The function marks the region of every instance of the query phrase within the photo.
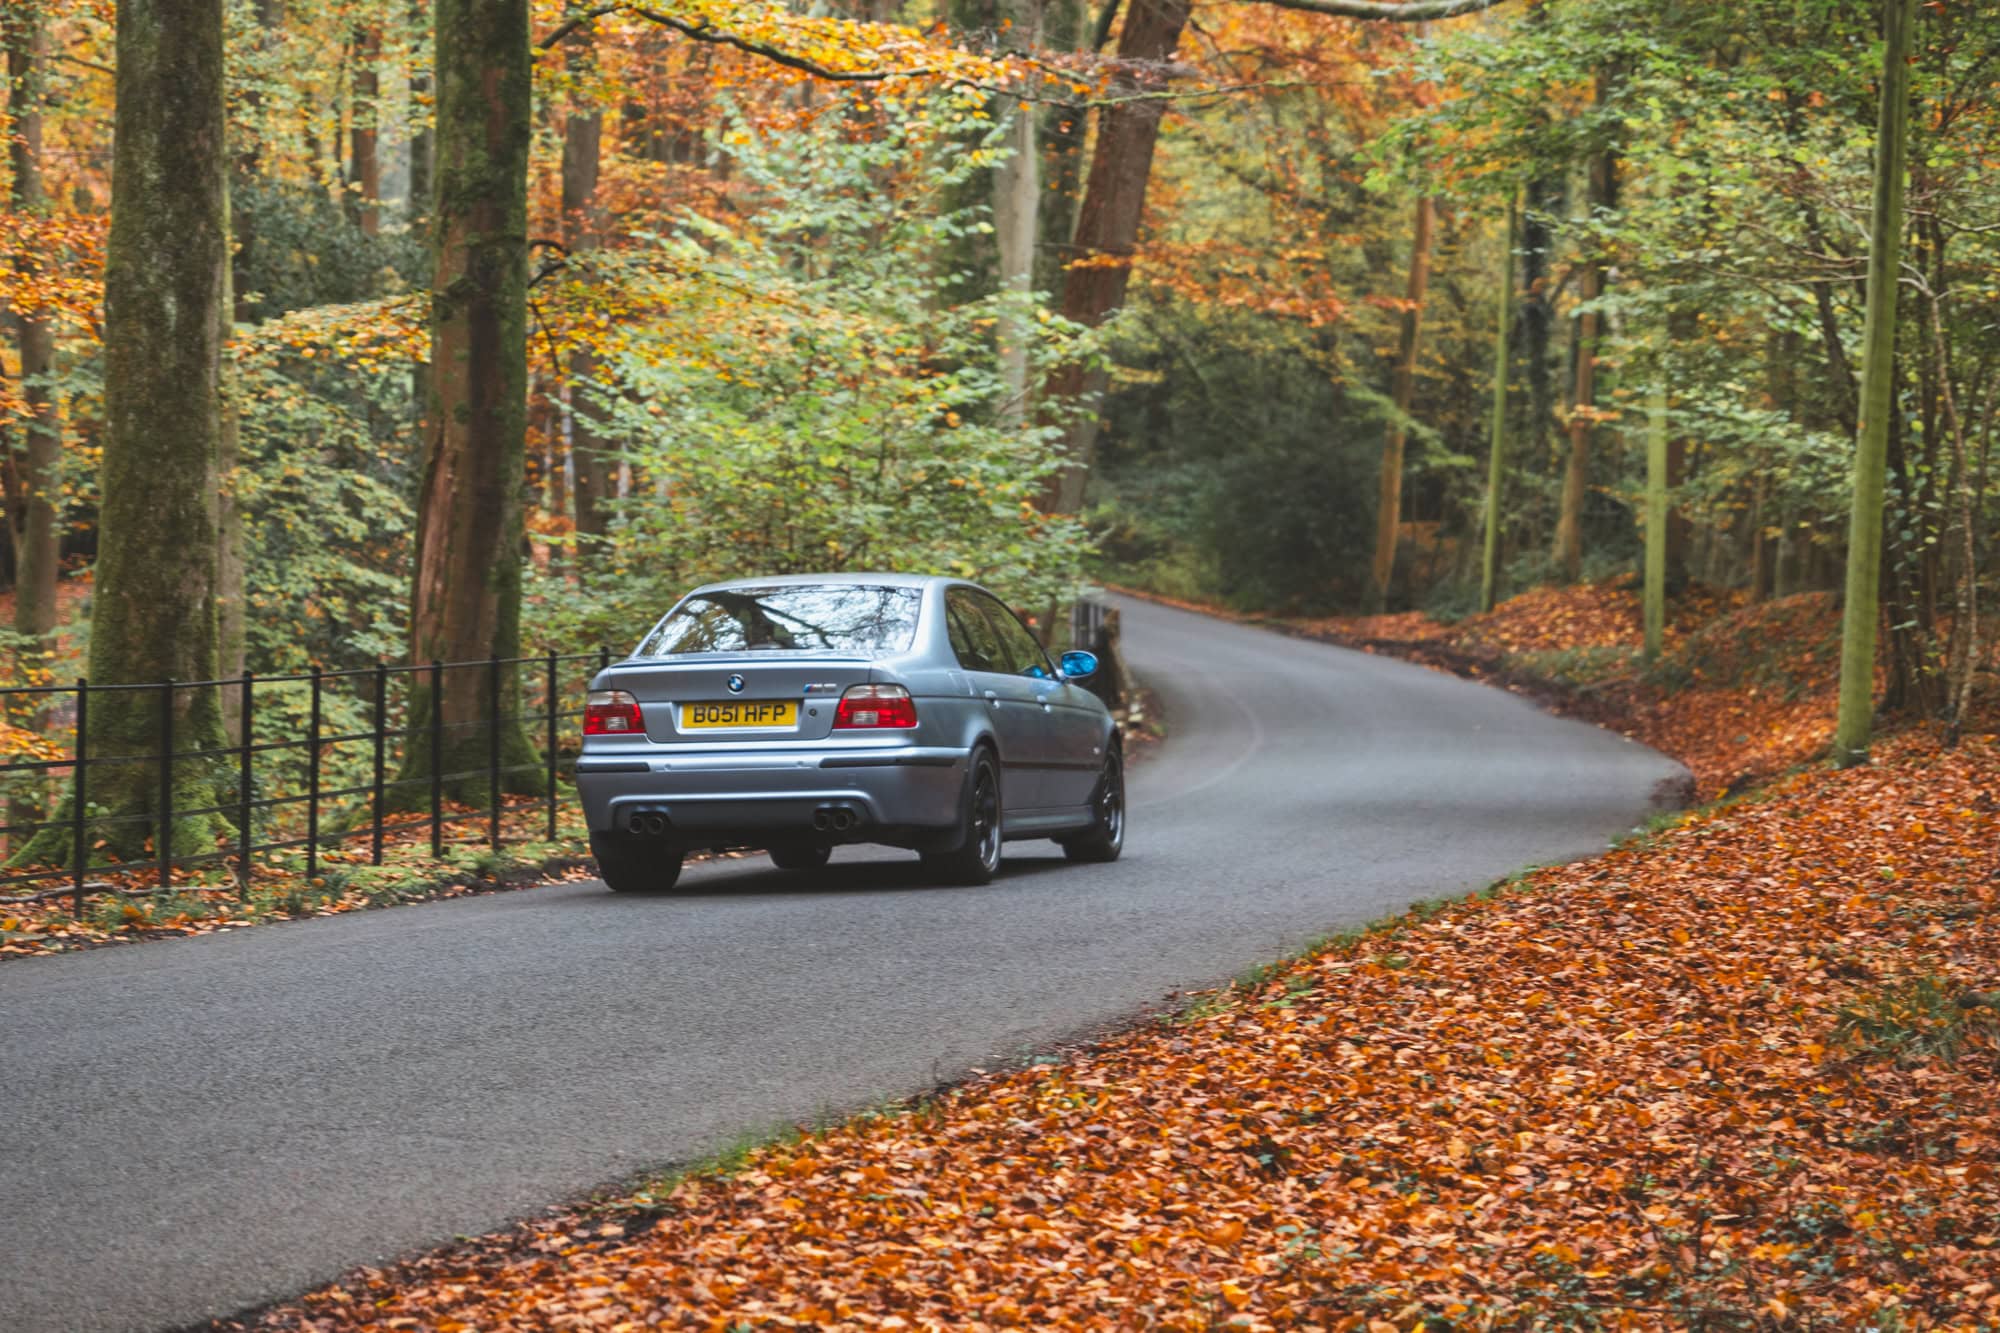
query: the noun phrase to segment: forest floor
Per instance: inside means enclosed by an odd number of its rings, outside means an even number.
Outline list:
[[[1809,597],[1748,608],[1709,598],[1683,602],[1668,664],[1637,671],[1636,606],[1617,587],[1533,593],[1456,627],[1405,617],[1292,625],[1560,697],[1688,760],[1704,795],[1737,794],[1657,825],[1597,859],[1528,873],[1460,902],[1426,905],[1202,996],[1176,1015],[1029,1067],[658,1179],[324,1288],[229,1329],[1163,1328],[1836,1327],[1975,1329],[2000,1322],[2000,746],[1989,725],[1950,750],[1919,728],[1884,736],[1872,766],[1841,772],[1814,761],[1831,719],[1828,607]]]

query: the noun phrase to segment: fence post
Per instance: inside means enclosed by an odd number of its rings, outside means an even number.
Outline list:
[[[610,664],[611,653],[608,647],[600,647],[599,654],[598,668],[600,672],[607,670]]]
[[[489,839],[491,847],[496,851],[501,847],[501,755],[500,724],[501,670],[500,661],[496,656],[489,659],[488,684],[488,714],[487,719],[490,814],[489,819]]]
[[[553,843],[557,837],[558,810],[557,781],[558,764],[557,755],[559,691],[557,654],[551,648],[547,653],[545,664],[546,728],[546,754],[547,808],[546,841]]]
[[[443,664],[434,658],[430,666],[429,766],[430,770],[430,807],[433,859],[441,859],[443,854],[441,765],[442,761],[442,712]]]
[[[174,824],[173,802],[173,752],[174,744],[173,705],[175,689],[174,679],[170,677],[161,683],[160,764],[160,796],[157,827],[155,836],[159,886],[164,889],[170,886]]]
[[[250,888],[252,869],[253,816],[253,741],[254,673],[246,672],[240,683],[239,810],[239,898],[247,900]]]
[[[87,678],[79,677],[77,683],[76,736],[72,799],[73,845],[73,913],[79,919],[83,916],[88,855],[86,766],[87,762],[87,704],[89,688]]]
[[[322,669],[316,664],[311,668],[308,752],[308,824],[306,844],[306,878],[309,886],[318,873],[318,850],[317,843],[319,828],[322,718]]]
[[[378,656],[374,674],[374,726],[373,747],[372,798],[373,827],[371,842],[371,863],[379,867],[383,860],[385,800],[386,688],[386,666]]]

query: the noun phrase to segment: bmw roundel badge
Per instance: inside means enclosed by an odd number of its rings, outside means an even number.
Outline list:
[[[740,674],[731,674],[727,679],[726,684],[730,692],[739,694],[745,689],[746,683],[744,676]]]

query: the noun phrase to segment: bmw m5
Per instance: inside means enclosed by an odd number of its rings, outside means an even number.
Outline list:
[[[688,594],[654,626],[631,656],[597,674],[588,697],[577,780],[602,878],[618,893],[671,888],[690,849],[733,846],[763,848],[782,870],[816,871],[839,843],[875,843],[915,850],[939,880],[983,884],[999,870],[1003,840],[1053,838],[1074,861],[1111,861],[1122,851],[1126,824],[1120,732],[1105,705],[1080,683],[1099,669],[1093,654],[1073,650],[1053,662],[1021,619],[992,593],[959,579],[885,574],[843,574],[750,579],[707,585]]]

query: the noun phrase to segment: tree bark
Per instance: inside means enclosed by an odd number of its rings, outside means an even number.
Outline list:
[[[1656,660],[1663,648],[1665,619],[1668,509],[1668,348],[1662,339],[1656,381],[1649,398],[1647,442],[1647,479],[1644,544],[1643,632],[1645,660]]]
[[[47,381],[55,368],[55,338],[52,324],[44,317],[24,315],[17,318],[19,370],[27,412],[25,447],[18,477],[23,502],[17,535],[15,631],[32,640],[43,640],[54,628],[57,616],[56,593],[60,551],[57,492],[62,435],[59,404]],[[44,12],[37,0],[12,0],[5,12],[8,73],[10,78],[12,207],[18,215],[43,213],[47,205],[41,171],[43,131],[42,82],[48,44]],[[22,255],[17,269],[30,276],[41,267],[34,255]]]
[[[1481,590],[1481,610],[1490,611],[1495,605],[1507,429],[1510,322],[1516,294],[1514,285],[1515,251],[1518,241],[1520,205],[1518,195],[1509,198],[1495,336],[1487,493],[1485,501]]]
[[[1392,398],[1396,414],[1386,433],[1380,471],[1374,553],[1366,601],[1371,614],[1385,609],[1394,569],[1399,530],[1407,419],[1413,403],[1414,374],[1421,323],[1421,311],[1427,292],[1435,208],[1430,195],[1418,198],[1413,233],[1411,259],[1406,282],[1406,305],[1401,314],[1397,357],[1393,373]]]
[[[355,224],[363,234],[373,236],[379,233],[381,185],[378,122],[380,28],[373,24],[363,24],[353,31],[355,56],[354,95],[351,108],[350,151],[351,157],[350,186],[359,193],[349,195]]]
[[[599,370],[594,352],[585,344],[570,353],[568,368],[569,445],[576,480],[572,491],[575,529],[581,539],[603,538],[608,528],[615,469],[600,430],[604,415],[593,380]],[[565,118],[561,170],[562,206],[566,243],[574,255],[595,247],[601,222],[596,196],[601,168],[603,114],[596,104],[575,104]],[[593,30],[587,23],[567,38],[566,58],[573,72],[585,72],[590,60]]]
[[[409,222],[415,223],[431,215],[433,208],[434,109],[426,104],[431,88],[430,75],[413,70],[409,83],[410,167],[410,185],[407,209]],[[423,0],[415,0],[411,10],[413,19],[420,19],[424,10]]]
[[[423,475],[419,497],[411,623],[412,661],[476,662],[519,655],[526,413],[527,169],[532,125],[529,0],[436,0],[435,15],[437,205],[431,228],[434,269],[431,388]],[[441,700],[420,677],[411,699],[410,724],[422,728],[437,709],[444,724],[443,771],[481,775],[451,779],[447,789],[472,804],[494,796],[484,778],[488,743],[485,671],[472,666],[447,673]],[[503,722],[500,740],[508,790],[537,791],[542,786],[534,751],[518,721]],[[404,778],[429,777],[429,747],[417,745],[406,755]],[[519,712],[516,674],[507,670],[499,712],[510,720]]]
[[[1115,102],[1103,108],[1064,285],[1062,315],[1079,324],[1095,328],[1123,305],[1164,104],[1156,98]],[[1164,90],[1169,76],[1168,66],[1190,13],[1190,0],[1133,0],[1127,11],[1117,50],[1124,95]],[[1048,383],[1049,394],[1060,399],[1082,399],[1088,411],[1066,431],[1063,464],[1045,483],[1039,505],[1045,513],[1072,513],[1080,509],[1098,427],[1095,408],[1106,384],[1106,373],[1076,363],[1057,368]]]
[[[1037,108],[1029,103],[1003,97],[996,99],[996,111],[1007,119],[1007,157],[992,170],[993,208],[1001,293],[1010,301],[1001,314],[997,336],[1001,373],[1007,392],[999,413],[1002,423],[1018,426],[1027,418],[1029,329],[1024,316],[1033,290],[1042,190]],[[1002,8],[1023,48],[1032,54],[1040,48],[1043,0],[1012,0]]]
[[[105,265],[105,431],[101,473],[100,532],[89,648],[89,676],[94,685],[212,679],[216,673],[217,454],[220,429],[219,364],[228,257],[224,91],[223,0],[122,0],[117,9],[112,220]],[[167,838],[177,855],[209,851],[228,824],[213,815],[177,820],[172,831],[156,828],[160,781],[155,763],[107,764],[92,769],[92,802],[114,817],[94,834],[112,852],[130,858],[152,838]],[[95,756],[157,754],[165,690],[109,691],[92,699],[89,750]],[[176,753],[219,747],[224,741],[216,690],[189,689],[172,692]],[[227,781],[210,760],[184,760],[170,775],[177,810],[216,805]],[[16,860],[68,861],[69,833],[52,829],[18,854]]]
[[[1843,767],[1867,762],[1871,735],[1886,452],[1893,408],[1896,305],[1902,227],[1907,113],[1910,0],[1886,0],[1884,24],[1885,45],[1876,148],[1862,378],[1844,606],[1839,705],[1833,758]]]
[[[1575,328],[1575,362],[1571,417],[1568,426],[1569,444],[1555,544],[1558,567],[1564,579],[1573,583],[1581,577],[1583,513],[1588,493],[1588,475],[1594,425],[1596,354],[1601,316],[1587,308],[1578,318]],[[1609,146],[1592,156],[1587,203],[1593,222],[1600,212],[1609,212],[1616,204],[1616,155]],[[1604,269],[1593,239],[1591,255],[1584,261],[1580,284],[1581,301],[1587,306],[1602,294]],[[1600,69],[1596,77],[1595,100],[1601,108],[1607,99],[1611,75]]]

